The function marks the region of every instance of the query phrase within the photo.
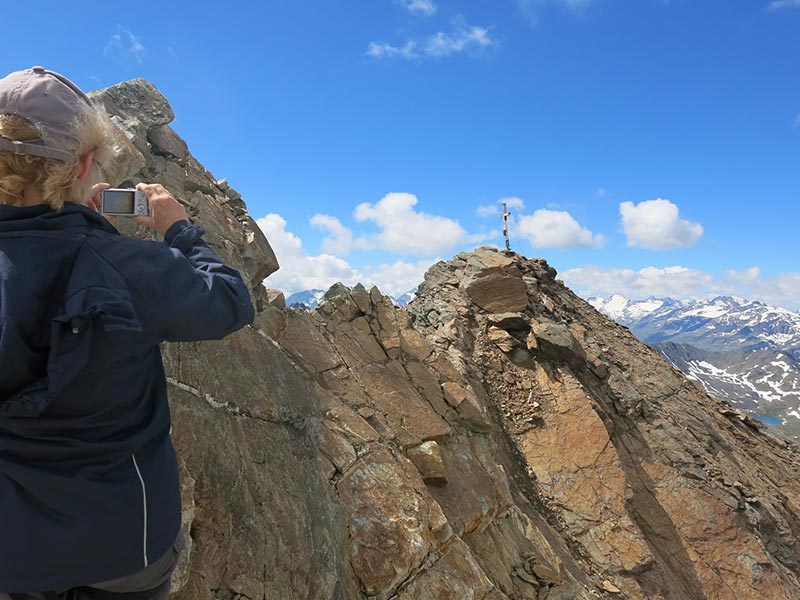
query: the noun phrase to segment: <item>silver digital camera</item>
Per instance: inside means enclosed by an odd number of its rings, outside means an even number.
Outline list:
[[[101,213],[116,216],[150,216],[149,202],[146,195],[141,191],[133,189],[111,188],[101,192]]]

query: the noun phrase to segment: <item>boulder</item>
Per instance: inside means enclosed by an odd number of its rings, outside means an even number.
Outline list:
[[[408,457],[417,468],[422,476],[425,483],[432,485],[447,485],[447,476],[445,470],[439,445],[434,441],[428,441],[407,451]]]

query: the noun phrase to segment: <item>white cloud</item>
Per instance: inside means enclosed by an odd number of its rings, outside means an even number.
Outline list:
[[[772,11],[788,8],[800,8],[800,0],[774,0],[767,5],[767,10]]]
[[[446,32],[438,32],[426,38],[418,40],[408,40],[401,47],[382,42],[371,42],[368,46],[366,53],[370,57],[378,59],[403,58],[410,60],[424,56],[432,58],[444,58],[459,54],[476,54],[498,44],[491,36],[489,28],[485,27],[467,25],[461,17],[453,20],[453,30]]]
[[[800,310],[800,277],[800,272],[781,273],[777,278],[767,279],[759,282],[759,297],[763,297],[765,302],[781,305],[796,311]]]
[[[316,256],[309,256],[303,248],[301,239],[286,229],[287,222],[279,215],[272,213],[256,221],[266,236],[278,259],[281,268],[265,280],[265,285],[289,293],[310,289],[326,289],[338,281],[351,286],[362,279],[361,274],[345,261],[333,255],[324,253]]]
[[[732,282],[740,284],[749,285],[758,281],[761,273],[760,267],[756,266],[753,266],[740,271],[729,269],[725,271],[727,279]]]
[[[457,221],[447,218],[414,211],[414,207],[418,202],[416,195],[405,193],[390,193],[373,205],[369,203],[363,203],[357,206],[354,212],[355,217],[359,222],[373,221],[382,231],[374,236],[359,239],[355,242],[358,247],[366,249],[378,248],[398,253],[406,253],[424,256],[429,256],[449,251],[466,238],[466,232]]]
[[[522,210],[526,207],[523,200],[517,197],[508,197],[506,198],[501,198],[498,202],[499,204],[506,203],[508,208],[513,208]]]
[[[476,215],[482,218],[493,217],[497,216],[501,214],[501,208],[499,204],[495,203],[494,204],[480,205],[476,208]]]
[[[747,298],[762,300],[766,303],[785,307],[796,311],[800,310],[800,272],[791,272],[779,274],[775,277],[760,278],[760,271],[759,267],[752,267],[740,272],[730,270],[726,272],[726,278],[734,288],[737,295]]]
[[[635,206],[633,202],[622,202],[619,207],[628,246],[636,246],[653,250],[659,250],[690,246],[697,242],[703,233],[703,227],[698,223],[694,223],[680,218],[678,206],[668,200],[662,199],[656,199],[641,202]]]
[[[126,61],[132,58],[137,64],[141,64],[146,51],[138,36],[126,29],[118,26],[116,33],[112,34],[104,50],[104,55],[113,57],[119,60]]]
[[[793,123],[794,127],[800,127],[800,113],[796,115]]]
[[[472,234],[466,235],[465,241],[470,245],[475,245],[480,244],[490,239],[497,237],[501,233],[497,230],[492,230],[488,232],[483,232]]]
[[[366,54],[371,57],[378,59],[400,57],[407,59],[412,59],[417,58],[416,41],[408,41],[402,46],[393,46],[387,43],[371,42],[368,47]]]
[[[775,277],[763,278],[759,267],[755,266],[739,271],[730,269],[721,278],[706,272],[681,266],[671,266],[662,268],[648,267],[637,270],[621,268],[609,268],[590,265],[560,272],[562,279],[582,297],[620,295],[635,299],[644,299],[652,296],[682,299],[711,297],[719,295],[733,295],[795,310],[800,309],[800,272],[784,273]]]
[[[333,254],[348,254],[352,248],[353,242],[353,234],[351,230],[346,227],[336,218],[328,215],[320,214],[315,214],[310,221],[311,225],[330,234],[322,240],[322,251]]]
[[[589,265],[584,267],[567,270],[560,274],[564,281],[578,293],[587,296],[621,294],[634,299],[646,298],[651,296],[681,298],[694,297],[709,293],[715,288],[713,275],[680,266],[672,266],[664,268],[648,267],[638,270],[619,268],[605,268]]]
[[[420,14],[426,16],[430,16],[436,13],[437,9],[436,5],[430,0],[396,0],[396,2],[408,10],[411,14]]]
[[[479,205],[476,210],[477,216],[484,218],[498,216],[502,216],[502,206],[504,202],[508,209],[518,209],[523,210],[525,207],[523,200],[517,197],[505,197],[492,204],[484,205]]]
[[[516,231],[527,239],[533,247],[546,248],[560,248],[565,249],[578,247],[597,248],[603,247],[604,239],[602,235],[595,235],[589,230],[581,226],[568,212],[539,209],[531,215],[522,216],[518,221]]]
[[[307,254],[303,247],[301,239],[286,229],[287,223],[280,215],[274,213],[257,220],[257,225],[262,229],[275,253],[281,268],[265,280],[264,284],[268,287],[282,291],[287,295],[295,292],[312,289],[327,289],[336,282],[341,282],[350,287],[360,282],[368,288],[376,284],[383,294],[398,296],[411,290],[421,283],[427,269],[439,259],[426,259],[415,262],[398,261],[365,268],[362,272],[352,266],[346,261],[331,254],[325,253],[314,256]],[[332,221],[338,222],[338,220],[328,217],[333,220],[317,219],[319,223],[336,226]]]
[[[371,283],[375,285],[385,294],[397,297],[415,288],[423,281],[425,272],[440,259],[426,259],[413,263],[399,261],[389,264],[382,264],[370,272],[368,277]]]
[[[474,50],[481,50],[492,46],[496,43],[490,37],[488,28],[476,26],[469,26],[460,19],[452,32],[439,32],[428,38],[423,51],[428,55],[435,58],[447,57],[456,54]]]

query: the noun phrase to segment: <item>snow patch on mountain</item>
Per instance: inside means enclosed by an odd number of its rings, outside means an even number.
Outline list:
[[[606,298],[590,298],[589,302],[597,309],[626,326],[638,337],[658,350],[668,361],[712,395],[727,401],[732,405],[770,423],[780,423],[793,429],[792,437],[797,437],[800,430],[800,314],[784,309],[736,297],[719,297],[703,300],[684,300],[664,299],[631,300],[619,295]]]
[[[677,300],[666,298],[661,299],[631,300],[618,295],[607,298],[592,298],[588,300],[595,308],[624,325],[628,326],[636,336],[648,343],[662,343],[666,342],[685,343],[711,351],[747,351],[766,348],[784,351],[800,357],[800,313],[737,297],[719,297],[703,300]]]
[[[620,295],[613,295],[608,298],[590,298],[588,302],[601,312],[620,322],[633,321],[640,319],[654,312],[663,306],[665,301],[653,298],[645,300],[636,301],[632,301]]]
[[[290,308],[299,309],[313,309],[323,302],[326,290],[312,289],[293,293],[286,298],[286,306]],[[415,298],[417,289],[415,288],[407,292],[396,298],[388,296],[396,306],[402,307],[407,305]]]
[[[311,290],[306,290],[294,293],[290,295],[286,298],[286,306],[290,308],[311,309],[319,305],[325,294],[325,290],[313,289]]]

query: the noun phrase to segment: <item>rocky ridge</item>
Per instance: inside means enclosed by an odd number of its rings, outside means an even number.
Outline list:
[[[251,282],[259,310],[254,324],[219,342],[168,344],[164,349],[174,422],[173,435],[180,460],[188,550],[174,580],[174,599],[489,600],[796,598],[800,592],[800,490],[797,448],[764,434],[760,424],[703,393],[622,327],[608,320],[563,287],[546,263],[485,247],[433,266],[410,306],[401,310],[376,289],[334,287],[315,311],[288,311],[281,295],[263,289],[260,281],[277,267],[276,259],[238,194],[202,168],[168,124],[173,114],[163,96],[149,83],[139,79],[94,93],[126,135],[130,151],[118,164],[105,166],[112,183],[161,180],[207,230],[209,243]]]

